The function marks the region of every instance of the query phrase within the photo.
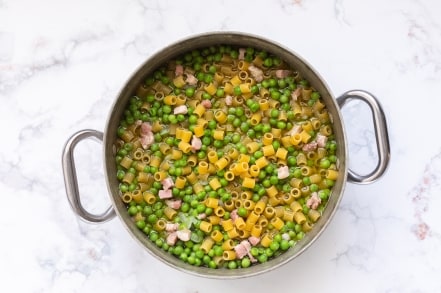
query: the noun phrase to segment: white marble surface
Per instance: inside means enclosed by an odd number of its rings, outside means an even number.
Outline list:
[[[441,100],[441,2],[433,0],[350,1],[346,0],[210,1],[119,0],[109,1],[0,0],[0,115],[1,119],[0,170],[0,292],[198,292],[394,292],[441,292],[441,139],[439,135]],[[348,185],[335,217],[317,242],[299,257],[281,268],[255,277],[228,281],[203,279],[179,272],[156,260],[134,242],[118,219],[99,225],[88,224],[76,218],[66,199],[61,167],[61,152],[66,139],[77,130],[88,128],[103,130],[111,104],[128,76],[152,53],[183,37],[214,30],[232,30],[258,34],[283,44],[307,59],[322,75],[335,95],[357,88],[368,90],[378,97],[387,115],[392,153],[389,169],[383,178],[370,185]],[[84,142],[78,146],[76,153],[78,173],[85,205],[92,211],[101,211],[110,203],[102,169],[101,146],[93,142]],[[376,158],[370,116],[364,105],[355,103],[343,110],[349,137],[351,167],[367,172],[374,166]]]

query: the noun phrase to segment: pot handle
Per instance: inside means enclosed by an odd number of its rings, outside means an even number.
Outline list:
[[[116,215],[114,210],[111,206],[101,214],[90,214],[82,205],[80,199],[77,176],[74,161],[74,149],[77,144],[84,139],[93,138],[99,139],[102,143],[103,137],[103,133],[95,130],[86,129],[74,133],[67,141],[63,149],[62,158],[62,166],[67,197],[73,211],[82,219],[88,222],[95,223],[99,223],[107,221],[111,219]]]
[[[353,90],[345,93],[338,97],[337,102],[341,109],[347,102],[354,100],[360,100],[366,103],[371,109],[375,133],[378,156],[378,161],[377,165],[373,171],[366,175],[361,175],[349,169],[348,180],[351,182],[359,184],[367,184],[373,182],[383,175],[387,168],[390,157],[390,147],[387,126],[385,115],[379,102],[372,94],[362,90]]]

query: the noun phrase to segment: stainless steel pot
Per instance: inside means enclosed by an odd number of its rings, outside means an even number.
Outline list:
[[[74,212],[82,219],[88,222],[99,223],[112,219],[117,215],[132,236],[152,255],[163,262],[177,269],[191,274],[209,278],[230,279],[252,276],[272,270],[294,259],[309,247],[319,236],[327,226],[336,210],[343,194],[346,181],[362,184],[371,183],[381,176],[385,171],[389,162],[390,150],[385,116],[381,107],[376,98],[368,92],[360,90],[349,91],[335,99],[322,77],[303,59],[291,51],[272,41],[253,35],[234,32],[216,32],[198,35],[177,42],[165,48],[152,56],[129,78],[116,99],[109,115],[104,133],[94,130],[81,130],[70,137],[65,144],[62,156],[62,162],[66,191],[69,202]],[[118,124],[129,100],[143,80],[156,69],[172,58],[192,50],[219,44],[259,48],[280,57],[298,71],[316,89],[320,92],[325,103],[333,118],[336,141],[338,142],[339,175],[321,219],[316,223],[311,231],[293,247],[281,255],[265,263],[252,266],[248,268],[235,270],[221,269],[211,269],[189,265],[159,248],[146,237],[135,225],[127,213],[126,207],[120,198],[114,158],[114,144],[116,137]],[[112,204],[103,214],[93,214],[84,209],[81,203],[73,156],[74,149],[79,141],[92,137],[103,141],[103,156],[105,167],[105,174],[108,190],[111,196]],[[348,160],[347,141],[340,109],[350,100],[360,100],[368,104],[372,112],[378,153],[378,162],[373,171],[366,175],[361,175],[348,169]]]

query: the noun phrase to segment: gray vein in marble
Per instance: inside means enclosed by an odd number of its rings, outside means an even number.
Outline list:
[[[344,6],[344,1],[342,0],[335,0],[334,5],[334,11],[336,19],[341,23],[345,25],[350,26],[349,22],[347,21]]]
[[[100,34],[86,32],[80,33],[74,37],[69,39],[61,45],[51,52],[47,53],[46,40],[36,37],[33,48],[29,48],[38,56],[38,52],[44,52],[45,57],[33,61],[29,63],[21,64],[0,64],[0,94],[6,94],[18,87],[25,82],[29,81],[33,77],[40,73],[56,68],[62,68],[66,69],[70,64],[70,59],[79,47],[86,44],[92,44],[103,41],[107,37],[112,34],[111,30],[107,29],[103,32],[98,33]],[[93,52],[86,56],[90,56],[95,53]],[[79,64],[77,60],[75,64]]]

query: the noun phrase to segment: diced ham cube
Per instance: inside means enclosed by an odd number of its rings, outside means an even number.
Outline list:
[[[290,136],[300,133],[302,131],[302,127],[299,125],[294,125],[286,134]]]
[[[319,197],[317,192],[313,192],[311,195],[311,197],[307,200],[306,204],[308,208],[315,209],[313,210],[317,209],[317,208],[321,202],[321,201],[320,197]]]
[[[193,136],[191,142],[191,149],[194,151],[200,150],[202,146],[202,142],[201,139],[194,135]]]
[[[152,127],[150,123],[148,122],[143,122],[139,125],[141,125],[141,129],[140,134],[142,135],[146,135],[151,132],[152,132]]]
[[[259,68],[253,65],[250,65],[248,68],[249,71],[252,76],[257,82],[261,82],[263,79],[264,78],[263,71]]]
[[[189,241],[191,236],[191,231],[188,229],[182,229],[184,230],[179,230],[175,233],[177,233],[178,240],[179,239],[185,242],[185,241]]]
[[[166,243],[170,246],[174,246],[176,243],[178,239],[177,233],[175,232],[173,232],[168,235],[166,239]]]
[[[174,183],[172,178],[170,177],[169,177],[165,178],[165,179],[161,181],[161,183],[163,186],[163,190],[166,191],[170,189],[170,188],[174,186]]]
[[[206,109],[210,109],[212,106],[212,104],[210,100],[203,100],[202,102],[201,100],[201,105],[205,107]]]
[[[260,241],[260,238],[258,237],[252,236],[248,238],[248,240],[252,246],[253,246],[257,245]]]
[[[201,220],[206,218],[207,215],[204,213],[202,213],[198,215],[197,218],[197,219]]]
[[[237,258],[241,259],[249,253],[251,248],[251,244],[246,240],[241,241],[239,244],[234,247],[234,249],[236,253]]]
[[[279,69],[278,71],[277,69],[275,73],[277,78],[283,78],[287,77],[290,73],[290,71],[289,70],[285,70]]]
[[[288,166],[283,166],[279,167],[277,171],[278,171],[278,179],[284,179],[288,177],[289,177],[289,170]]]
[[[313,151],[317,149],[317,142],[313,141],[314,142],[311,142],[307,144],[305,144],[302,148],[302,150],[308,152]]]
[[[239,51],[238,60],[243,60],[245,56],[246,49],[244,48],[239,48]]]
[[[180,208],[182,203],[182,200],[178,199],[176,200],[166,200],[165,202],[167,206],[171,208],[176,210]]]
[[[235,209],[231,211],[230,214],[230,218],[231,218],[233,222],[233,224],[238,217],[239,217],[237,211],[237,209]]]
[[[179,224],[175,223],[166,223],[165,230],[168,232],[173,232],[177,231],[177,230],[179,226]]]
[[[152,143],[153,145],[154,140],[154,136],[152,132],[149,132],[145,135],[141,135],[140,140],[141,144],[144,149],[147,149]]]
[[[192,85],[196,85],[198,81],[196,77],[192,74],[188,73],[186,73],[186,80],[185,80],[187,84]]]
[[[328,137],[321,134],[317,134],[317,138],[316,139],[318,147],[321,147],[322,148],[326,146],[327,141]]]
[[[225,97],[225,104],[229,106],[232,105],[233,100],[232,96],[228,95]]]
[[[159,190],[159,193],[158,194],[160,199],[172,198],[172,190]]]
[[[300,98],[302,91],[302,90],[300,87],[296,89],[291,95],[291,97],[293,101],[297,101],[298,99],[299,96]]]
[[[176,107],[175,107],[173,112],[175,115],[180,114],[186,114],[188,113],[188,109],[186,105],[181,105]]]
[[[184,73],[184,69],[182,65],[181,64],[177,64],[175,70],[175,75],[178,76],[182,75]]]

